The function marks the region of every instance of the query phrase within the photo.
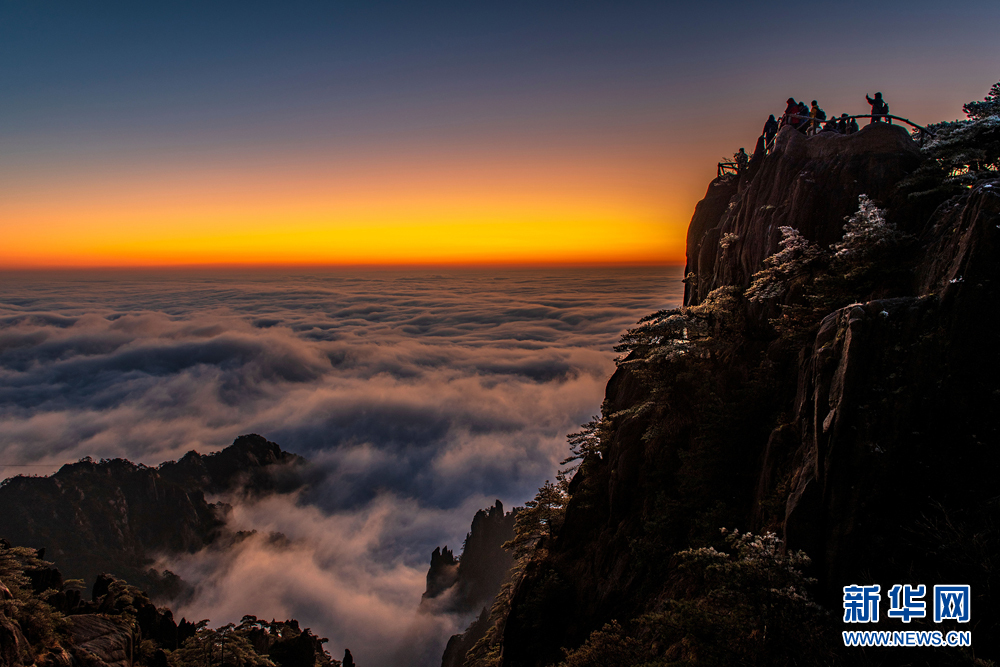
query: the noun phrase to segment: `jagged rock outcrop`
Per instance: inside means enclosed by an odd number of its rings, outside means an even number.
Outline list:
[[[238,492],[242,494],[257,495],[273,492],[290,492],[302,485],[301,466],[306,462],[302,457],[282,450],[280,446],[256,434],[238,436],[231,446],[213,454],[205,455],[192,451],[177,461],[163,463],[156,470],[164,478],[182,486],[202,489],[204,493]]]
[[[728,211],[730,203],[737,192],[738,182],[736,178],[717,178],[710,183],[704,198],[697,203],[694,214],[688,228],[686,245],[688,261],[685,273],[689,276],[696,278],[698,271],[707,276],[713,274],[718,253],[709,251],[718,247],[720,238],[719,223]],[[685,285],[685,303],[693,303],[697,301],[701,292],[698,288],[697,280],[686,280]],[[705,248],[704,256],[701,248]]]
[[[841,238],[844,217],[856,211],[859,194],[865,194],[890,209],[891,214],[901,219],[908,217],[910,206],[904,197],[896,197],[895,185],[920,164],[919,147],[903,128],[897,125],[873,124],[850,136],[827,132],[808,138],[788,125],[777,134],[774,151],[762,162],[750,180],[740,183],[737,198],[734,178],[718,179],[710,186],[708,195],[698,206],[688,231],[686,272],[695,274],[695,285],[686,292],[686,304],[693,305],[704,299],[712,290],[724,285],[748,286],[752,275],[761,268],[763,260],[777,249],[781,226],[794,226],[808,239],[824,247]],[[724,249],[720,247],[720,241],[728,233],[736,238]],[[723,210],[719,212],[721,201],[727,193],[732,193]]]
[[[171,596],[180,592],[177,578],[149,571],[152,554],[163,552],[193,552],[212,542],[223,528],[226,506],[207,502],[206,493],[258,494],[287,491],[303,483],[300,473],[304,460],[257,435],[245,435],[218,453],[207,455],[190,452],[176,462],[167,462],[154,469],[119,458],[97,462],[88,459],[66,465],[49,477],[15,477],[5,480],[0,488],[0,533],[13,543],[48,549],[49,557],[57,561],[68,577],[92,581],[97,574],[110,571],[157,594]]]
[[[781,239],[779,226],[792,226],[823,249],[842,237],[845,217],[857,210],[859,194],[866,194],[887,210],[887,220],[914,239],[885,279],[867,286],[858,303],[836,308],[794,333],[778,335],[769,322],[784,305],[804,302],[802,291],[786,293],[781,304],[737,301],[742,329],[699,356],[665,366],[670,371],[656,377],[624,360],[607,385],[602,456],[587,456],[572,482],[562,530],[543,545],[545,556],[529,562],[498,627],[503,666],[539,667],[560,662],[563,647],[576,647],[611,620],[629,621],[687,593],[671,559],[679,549],[717,543],[719,527],[778,532],[790,547],[812,555],[818,601],[839,610],[840,587],[852,582],[971,583],[977,612],[976,656],[995,658],[1000,654],[998,619],[990,593],[1000,582],[992,563],[1000,542],[1000,505],[992,478],[1000,467],[1000,363],[991,313],[1000,308],[1000,180],[986,181],[950,200],[909,196],[904,180],[924,159],[914,141],[898,126],[873,125],[852,136],[822,134],[808,138],[789,128],[780,133],[775,152],[753,165],[741,182],[717,178],[696,210],[689,232],[686,305],[698,305],[717,287],[732,286],[741,295]],[[913,652],[896,659],[894,652],[877,656],[879,664],[915,664]],[[940,657],[919,655],[920,664],[939,664]]]
[[[423,596],[424,603],[442,597],[447,598],[443,611],[458,613],[468,613],[489,605],[505,579],[513,563],[513,556],[501,546],[514,538],[515,512],[505,512],[501,500],[496,500],[495,505],[485,510],[477,511],[465,540],[460,560],[456,560],[449,548],[437,549],[432,553],[430,567],[427,577],[427,589]]]
[[[422,597],[423,600],[436,598],[457,583],[458,577],[459,562],[454,556],[453,552],[446,546],[442,548],[435,548],[431,555],[430,566],[427,575],[427,582],[426,589]]]
[[[466,614],[479,611],[478,620],[464,633],[450,638],[443,657],[442,667],[460,667],[468,651],[486,632],[489,608],[513,566],[513,555],[502,546],[514,537],[515,512],[505,512],[501,500],[496,500],[494,506],[476,513],[464,543],[460,560],[456,560],[448,548],[433,550],[422,606],[449,613]]]

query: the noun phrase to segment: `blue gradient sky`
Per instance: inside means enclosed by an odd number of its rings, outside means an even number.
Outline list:
[[[1000,76],[1000,50],[994,45],[1000,2],[972,1],[953,6],[920,1],[805,3],[793,11],[762,3],[520,3],[176,2],[154,6],[136,3],[0,2],[0,229],[10,240],[0,259],[10,265],[267,261],[258,246],[285,229],[297,239],[279,254],[282,261],[377,261],[380,243],[401,226],[447,224],[426,233],[441,248],[461,233],[483,241],[437,256],[411,243],[413,261],[545,260],[682,261],[684,228],[719,159],[742,146],[751,149],[767,114],[780,111],[786,97],[817,99],[829,113],[866,112],[864,94],[882,90],[895,113],[923,123],[961,116],[961,103],[980,98]],[[506,223],[550,227],[551,232],[496,257],[483,250]],[[338,252],[305,252],[331,242],[331,232],[365,228]],[[248,227],[259,232],[257,241],[233,242]],[[406,249],[382,261],[407,261]]]

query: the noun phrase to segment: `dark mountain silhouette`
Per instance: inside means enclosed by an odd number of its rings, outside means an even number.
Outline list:
[[[476,513],[464,543],[460,561],[447,547],[435,549],[431,556],[431,562],[427,577],[427,589],[423,596],[422,607],[431,608],[438,612],[459,613],[480,612],[481,621],[466,633],[451,638],[448,647],[448,655],[464,655],[485,632],[489,606],[498,593],[513,565],[513,555],[502,546],[514,537],[515,512],[506,512],[498,499],[494,506]],[[448,667],[453,663],[446,660],[444,664]]]
[[[181,592],[182,583],[173,574],[151,571],[152,554],[194,552],[213,542],[220,535],[228,506],[206,501],[206,494],[229,493],[256,495],[289,491],[303,484],[301,473],[305,460],[256,435],[243,435],[222,451],[204,456],[192,450],[178,461],[166,462],[154,468],[119,459],[96,461],[87,459],[65,466],[49,477],[15,477],[5,480],[0,488],[0,534],[12,543],[44,549],[68,577],[93,581],[96,575],[107,571],[135,583],[156,596],[172,597]]]
[[[497,500],[494,506],[477,512],[464,542],[460,560],[456,559],[449,548],[436,548],[432,554],[427,577],[427,588],[423,596],[423,604],[432,606],[439,611],[462,613],[477,611],[491,602],[497,593],[513,563],[512,554],[502,546],[514,537],[515,512],[505,512],[502,502]]]
[[[742,173],[713,180],[689,227],[686,307],[652,315],[623,337],[623,358],[608,384],[601,418],[581,442],[581,465],[563,492],[566,504],[515,569],[513,586],[471,627],[480,643],[453,640],[444,656],[444,665],[535,667],[546,665],[726,664],[977,664],[1000,657],[1000,629],[991,592],[999,583],[1000,505],[994,477],[1000,466],[1000,362],[993,313],[1000,309],[1000,181],[987,167],[969,179],[960,168],[939,169],[932,146],[922,151],[901,127],[875,123],[850,136],[824,133],[808,138],[788,127],[779,132],[774,151]],[[974,625],[960,628],[886,619],[866,629],[972,629],[974,652],[952,649],[847,650],[841,643],[842,587],[852,584],[880,584],[884,592],[895,584],[971,584]],[[845,233],[845,219],[852,216],[860,227]],[[777,537],[740,538],[733,530]],[[813,559],[808,564],[794,553],[801,548]]]

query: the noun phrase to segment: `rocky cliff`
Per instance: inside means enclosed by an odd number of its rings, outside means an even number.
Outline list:
[[[466,614],[473,612],[480,613],[481,621],[474,624],[466,633],[451,638],[443,660],[443,666],[460,665],[465,653],[483,636],[488,608],[498,593],[513,565],[513,555],[502,546],[513,539],[516,512],[504,512],[503,505],[498,499],[494,506],[477,512],[464,542],[460,560],[447,547],[434,549],[427,577],[427,589],[423,596],[422,607],[445,613]]]
[[[694,273],[697,279],[687,286],[686,304],[698,304],[713,290],[725,285],[749,286],[752,275],[761,268],[764,259],[778,247],[781,226],[791,225],[813,242],[825,246],[842,238],[844,217],[856,209],[859,195],[864,194],[879,202],[897,219],[911,221],[913,204],[895,186],[905,176],[913,172],[921,162],[920,149],[904,129],[897,125],[875,124],[852,136],[825,132],[809,138],[789,126],[778,132],[773,153],[751,167],[742,178],[716,179],[710,187],[707,197],[699,203],[688,231],[686,273]],[[723,248],[719,241],[728,234],[734,239]]]
[[[523,561],[510,595],[495,602],[486,642],[457,664],[511,666],[629,664],[977,664],[1000,657],[1000,629],[991,590],[999,583],[993,563],[1000,544],[1000,504],[992,478],[1000,467],[1000,361],[991,313],[1000,307],[1000,178],[986,169],[973,182],[955,185],[944,172],[934,190],[918,177],[934,159],[898,127],[878,124],[846,136],[826,132],[809,138],[788,127],[779,134],[775,149],[740,176],[715,180],[689,227],[686,308],[652,315],[623,338],[624,357],[608,385],[601,419],[566,494],[562,518]],[[971,583],[975,650],[848,651],[840,643],[841,588],[850,584],[932,584]],[[883,617],[876,629],[901,629]],[[732,530],[776,537],[742,538]],[[854,216],[856,231],[845,231],[845,219]],[[955,629],[917,623],[914,629]],[[771,290],[750,290],[758,279]]]
[[[82,596],[77,582],[63,581],[62,574],[32,548],[11,546],[6,540],[0,540],[0,666],[9,667],[36,665],[47,667],[70,667],[81,665],[92,667],[198,667],[218,660],[218,664],[248,667],[336,667],[340,664],[323,649],[324,639],[319,638],[293,620],[264,622],[253,616],[244,616],[239,624],[230,624],[214,630],[207,627],[207,620],[192,624],[184,619],[177,623],[169,609],[154,606],[145,592],[111,575],[98,576],[89,600]]]
[[[502,504],[498,499],[494,506],[477,512],[464,542],[460,559],[455,559],[453,553],[446,547],[437,549],[432,553],[430,567],[427,577],[427,589],[423,596],[424,601],[446,598],[443,610],[461,613],[478,610],[491,602],[504,580],[513,563],[512,555],[502,546],[514,537],[515,512],[505,512]]]
[[[153,554],[168,552],[194,552],[215,540],[225,522],[226,505],[207,501],[206,494],[234,493],[253,494],[288,491],[302,484],[301,471],[304,460],[257,435],[244,435],[219,453],[204,455],[191,451],[178,461],[166,462],[154,468],[119,459],[95,461],[87,459],[65,466],[49,477],[13,477],[0,484],[0,534],[12,543],[45,550],[68,577],[93,581],[96,575],[109,571],[137,584],[155,594],[169,597],[179,592],[181,583],[174,576],[149,570]]]

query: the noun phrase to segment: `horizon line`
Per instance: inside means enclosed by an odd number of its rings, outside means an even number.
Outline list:
[[[533,261],[523,262],[514,261],[474,262],[418,262],[290,263],[221,262],[209,263],[147,264],[68,265],[60,264],[46,264],[0,267],[0,274],[43,272],[147,271],[226,270],[401,270],[428,269],[527,269],[536,268],[630,268],[655,267],[682,267],[686,265],[685,261],[556,261],[542,262]]]

